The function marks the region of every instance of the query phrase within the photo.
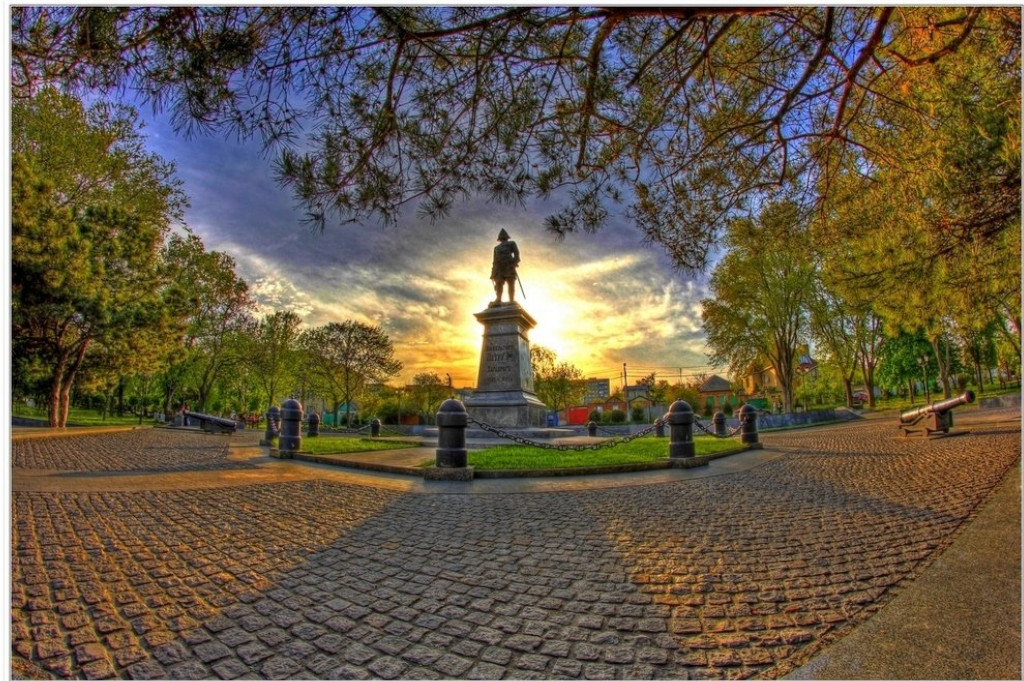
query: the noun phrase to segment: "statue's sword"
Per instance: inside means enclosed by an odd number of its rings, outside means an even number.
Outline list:
[[[521,292],[522,296],[522,297],[525,301],[525,292],[522,285],[521,280],[518,274],[518,272],[516,272],[516,279],[519,285],[519,288]]]

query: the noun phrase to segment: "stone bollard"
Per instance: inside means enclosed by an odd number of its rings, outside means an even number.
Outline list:
[[[300,450],[301,446],[301,424],[303,416],[303,407],[295,398],[285,400],[281,408],[281,424],[278,449],[283,458],[291,458],[291,454]]]
[[[723,437],[727,435],[726,424],[726,416],[721,410],[714,413],[712,418],[714,433],[716,436]]]
[[[694,415],[691,406],[683,400],[678,400],[672,404],[666,417],[670,427],[670,434],[669,457],[673,459],[682,458],[691,458],[695,456],[695,445],[693,439],[693,429]]]
[[[592,420],[587,423],[588,435],[591,437],[596,437],[597,433],[597,424]]]
[[[757,415],[756,408],[749,404],[744,404],[739,410],[739,418],[741,426],[741,442],[744,444],[758,444],[757,419]]]
[[[440,407],[436,417],[438,429],[438,447],[436,451],[436,465],[440,468],[464,468],[467,464],[466,431],[468,424],[468,415],[463,404],[459,401],[454,399],[448,399]]]
[[[655,434],[657,438],[663,438],[665,435],[665,421],[660,418],[655,421]]]
[[[319,415],[315,412],[311,412],[308,417],[307,422],[308,424],[307,437],[316,437],[319,435],[320,419]]]
[[[267,414],[267,427],[264,435],[264,439],[261,443],[269,446],[272,442],[273,438],[277,437],[279,433],[280,419],[280,409],[276,405],[269,407]]]
[[[381,421],[375,418],[371,422],[371,437],[379,437],[381,433]]]
[[[436,422],[438,429],[438,445],[434,467],[424,469],[424,479],[429,480],[449,480],[468,481],[473,479],[473,468],[467,465],[468,454],[466,446],[466,433],[469,417],[464,405],[458,399],[450,399],[442,403],[436,416]]]

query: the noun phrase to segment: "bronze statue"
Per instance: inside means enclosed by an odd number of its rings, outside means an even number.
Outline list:
[[[519,250],[515,242],[511,240],[506,230],[502,227],[497,238],[499,243],[494,249],[491,273],[490,277],[494,285],[497,297],[490,306],[501,305],[503,289],[507,283],[509,303],[514,302],[516,281],[518,277],[516,269],[520,261],[520,255]]]

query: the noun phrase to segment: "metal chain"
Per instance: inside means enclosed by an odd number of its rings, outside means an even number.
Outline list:
[[[357,434],[370,428],[369,425],[359,428],[353,428],[329,426],[325,426],[321,425],[318,430],[332,433],[353,434]]]
[[[733,437],[742,430],[742,424],[739,425],[729,433],[726,435],[719,435],[706,427],[700,422],[699,418],[694,418],[694,425],[707,434],[721,439],[725,439]]]
[[[617,437],[618,433],[610,429],[604,427],[598,426],[596,430],[604,433],[613,437]]]
[[[631,435],[623,437],[618,437],[593,444],[557,444],[534,441],[469,417],[469,422],[475,424],[481,428],[501,438],[511,440],[517,443],[549,450],[566,451],[577,451],[598,450],[617,446],[651,433],[657,428],[658,424],[654,424]]]

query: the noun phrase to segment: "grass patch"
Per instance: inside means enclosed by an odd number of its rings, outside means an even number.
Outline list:
[[[316,454],[340,454],[386,450],[401,449],[419,446],[418,442],[373,439],[352,437],[327,437],[322,436],[312,437],[303,436],[301,442],[301,451]]]
[[[568,451],[552,450],[526,445],[502,445],[484,450],[469,450],[467,464],[481,470],[534,470],[596,466],[608,466],[649,462],[668,458],[669,438],[648,437],[636,438],[630,442],[599,450]],[[742,446],[738,439],[721,439],[708,436],[694,437],[696,455],[700,456],[737,449]]]
[[[69,408],[67,426],[140,426],[140,418],[136,415],[128,415],[124,416],[108,415],[104,417],[96,410],[77,408]],[[11,411],[14,416],[37,419],[44,421],[48,419],[47,410],[43,408],[32,408],[22,404],[14,404]],[[142,417],[141,425],[151,425],[155,423],[152,417]]]

